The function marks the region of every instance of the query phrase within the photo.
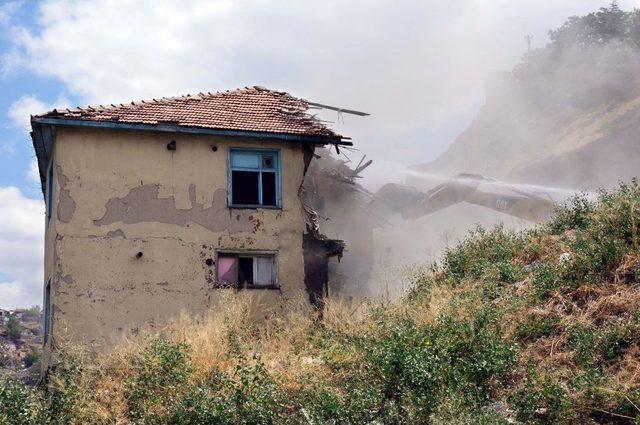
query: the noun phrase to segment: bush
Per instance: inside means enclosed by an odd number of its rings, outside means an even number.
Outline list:
[[[543,263],[538,263],[533,266],[531,284],[535,301],[540,302],[544,300],[554,291],[559,287],[560,282],[562,282],[561,277],[561,272],[560,267],[548,262],[541,262]]]
[[[518,341],[530,341],[535,340],[541,337],[546,337],[551,335],[555,332],[560,330],[560,321],[557,317],[539,314],[529,313],[518,323],[514,336]]]
[[[561,234],[568,230],[585,230],[592,222],[592,218],[596,208],[596,203],[588,199],[584,193],[573,197],[564,203],[557,206],[551,219],[545,226],[549,233],[555,235]]]
[[[189,361],[189,347],[185,344],[176,344],[163,339],[159,339],[152,342],[135,360],[133,375],[127,386],[128,390],[127,398],[129,403],[128,416],[133,421],[144,419],[148,422],[157,423],[161,422],[171,409],[176,398],[180,397],[186,389],[191,368]]]
[[[488,231],[479,227],[470,233],[467,238],[455,247],[447,250],[444,255],[443,264],[445,274],[458,282],[467,278],[493,280],[508,283],[513,283],[523,277],[524,271],[521,264],[514,263],[517,254],[523,249],[526,239],[526,235],[505,230],[502,226],[498,226]]]
[[[266,424],[277,423],[283,411],[284,400],[277,385],[260,362],[250,365],[245,361],[241,361],[236,368],[236,372],[232,377],[218,372],[197,385],[190,384],[185,386],[187,390],[170,409],[169,422],[176,424],[216,423],[231,423]],[[147,422],[150,418],[144,417]]]
[[[24,314],[28,317],[33,319],[37,319],[39,318],[41,313],[41,309],[39,305],[35,305],[26,310]]]
[[[29,368],[33,366],[37,367],[38,366],[40,362],[41,354],[40,350],[33,347],[32,347],[28,354],[26,355],[24,359],[24,363],[25,367]]]
[[[541,423],[545,424],[568,423],[574,414],[571,411],[571,402],[562,386],[548,379],[542,379],[536,382],[530,374],[527,378],[522,388],[516,392],[510,401],[515,409],[517,418],[525,423]]]
[[[8,330],[8,334],[10,338],[14,343],[18,343],[20,341],[22,334],[22,327],[18,318],[14,314],[10,314],[8,317],[7,323],[6,325]]]
[[[13,425],[19,425],[38,424],[45,423],[44,418],[43,400],[39,392],[15,381],[10,381],[0,382],[0,424]]]

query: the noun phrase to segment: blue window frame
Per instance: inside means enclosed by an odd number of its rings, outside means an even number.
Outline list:
[[[281,208],[281,169],[280,152],[276,150],[250,149],[242,149],[230,148],[228,166],[228,202],[230,207],[249,208]]]
[[[53,192],[53,181],[54,177],[53,166],[53,162],[49,168],[47,176],[47,198],[46,209],[47,219],[50,219],[52,214]]]
[[[44,306],[44,333],[43,342],[46,343],[49,337],[51,329],[51,301],[50,296],[51,292],[50,287],[51,289],[51,279],[48,280],[45,286],[43,308]]]

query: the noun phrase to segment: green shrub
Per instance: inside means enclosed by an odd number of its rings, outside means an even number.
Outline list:
[[[186,388],[191,368],[189,356],[189,347],[185,344],[176,344],[163,339],[157,339],[152,342],[147,349],[143,351],[134,364],[135,373],[128,384],[128,395],[129,409],[128,414],[131,420],[136,421],[143,419],[150,423],[161,423],[173,406],[174,401]]]
[[[581,324],[574,324],[567,329],[568,341],[570,347],[576,356],[576,360],[584,367],[591,367],[595,362],[597,335],[597,330],[592,327]]]
[[[18,318],[13,314],[9,314],[8,319],[6,324],[8,332],[10,339],[16,343],[20,341],[22,334],[22,326]]]
[[[0,382],[0,424],[7,425],[21,425],[40,424],[45,423],[44,408],[43,410],[44,403],[40,392],[17,382],[9,380],[10,381]]]
[[[41,355],[41,354],[40,350],[33,347],[32,347],[27,355],[25,356],[24,361],[24,365],[28,368],[34,366],[38,366],[40,361]]]
[[[50,421],[57,424],[78,423],[88,422],[88,418],[84,417],[85,412],[82,411],[83,403],[91,399],[90,395],[84,394],[79,385],[79,377],[82,371],[83,365],[83,360],[78,353],[67,353],[50,373],[52,373],[49,377],[49,383],[44,389],[47,399],[46,414]]]
[[[186,389],[173,406],[168,406],[170,413],[168,422],[176,424],[223,423],[268,424],[277,423],[284,409],[285,401],[277,385],[269,375],[263,364],[258,361],[253,365],[243,359],[240,360],[233,376],[228,376],[222,373],[217,372],[199,384],[191,383],[183,385]],[[150,418],[145,416],[145,421],[149,422]]]
[[[569,422],[573,415],[571,411],[572,406],[566,390],[559,384],[548,379],[542,379],[535,383],[531,373],[526,379],[524,385],[513,396],[510,401],[515,410],[517,418],[525,423],[533,423],[550,424],[565,423]]]
[[[533,266],[531,284],[533,291],[534,300],[538,302],[542,301],[548,297],[548,295],[557,289],[561,281],[561,271],[559,267],[549,262],[544,262],[542,263],[538,263]]]
[[[578,197],[565,206],[561,207],[557,215],[547,226],[550,232],[558,233],[571,229],[574,233],[567,240],[570,251],[570,260],[563,266],[561,279],[575,286],[583,283],[594,284],[611,279],[624,256],[630,252],[638,252],[638,224],[640,220],[640,187],[634,178],[630,184],[620,184],[617,190],[609,192],[601,192],[597,203],[589,201],[582,197]]]
[[[597,204],[591,200],[584,194],[580,194],[571,198],[564,203],[557,206],[551,219],[545,227],[550,234],[558,235],[568,230],[585,230],[592,222],[593,216]]]
[[[25,316],[33,319],[37,319],[39,318],[41,313],[41,309],[39,305],[34,305],[26,310],[24,314],[25,314]]]
[[[262,362],[258,361],[254,364],[249,364],[241,358],[235,370],[234,379],[227,381],[231,391],[236,417],[248,424],[266,424],[275,423],[283,409],[284,399],[276,383],[269,374]]]
[[[636,317],[632,321],[615,326],[608,327],[602,330],[599,336],[598,348],[604,362],[610,362],[618,360],[623,353],[625,349],[629,348],[631,345],[640,341],[640,325]]]
[[[513,263],[516,256],[523,248],[526,240],[526,235],[505,230],[501,225],[489,230],[479,227],[473,231],[460,243],[456,247],[445,250],[443,264],[445,273],[458,282],[466,278],[482,279],[481,278],[498,280],[508,283],[512,283],[520,279],[523,275],[523,266]]]
[[[518,341],[531,341],[543,337],[549,336],[558,330],[560,321],[557,317],[553,316],[544,315],[529,313],[518,323],[514,336]]]
[[[461,319],[452,314],[441,316],[434,325],[419,327],[411,320],[382,316],[377,321],[377,332],[362,338],[357,342],[358,350],[364,353],[353,381],[367,386],[367,409],[371,413],[371,405],[379,405],[375,416],[361,419],[372,420],[379,416],[391,422],[426,422],[446,394],[457,393],[473,406],[482,406],[489,400],[490,384],[505,374],[515,361],[515,347],[502,339],[494,312],[488,309],[480,309],[467,319]]]

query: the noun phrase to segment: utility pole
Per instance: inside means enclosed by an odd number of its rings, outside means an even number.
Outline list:
[[[533,36],[531,35],[527,35],[524,37],[527,43],[527,52],[530,52],[531,50],[531,42],[533,38]]]

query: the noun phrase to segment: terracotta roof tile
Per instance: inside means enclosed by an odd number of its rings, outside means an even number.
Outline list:
[[[324,136],[332,138],[342,138],[314,116],[308,113],[309,105],[306,100],[293,97],[288,93],[269,90],[258,86],[230,91],[213,93],[203,93],[178,97],[155,99],[148,101],[132,102],[127,104],[90,106],[82,108],[55,110],[39,116],[37,118],[60,118],[93,121],[103,121],[138,124],[148,124],[171,123],[186,127],[288,134],[307,136]]]

